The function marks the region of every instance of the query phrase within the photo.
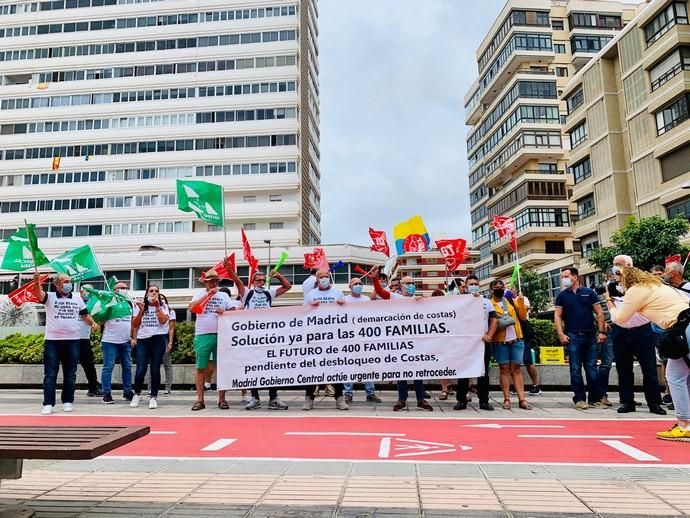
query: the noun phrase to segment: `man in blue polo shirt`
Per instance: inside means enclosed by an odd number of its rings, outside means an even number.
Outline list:
[[[560,342],[565,346],[569,357],[571,384],[574,395],[573,400],[577,409],[584,410],[592,406],[596,408],[607,408],[601,401],[603,395],[598,384],[596,364],[597,358],[597,342],[604,342],[607,338],[603,312],[598,297],[594,291],[579,284],[577,268],[569,267],[562,270],[561,275],[563,289],[556,298],[554,319]],[[587,382],[588,399],[586,393],[582,375],[583,365]],[[593,313],[596,314],[598,333],[594,323]]]

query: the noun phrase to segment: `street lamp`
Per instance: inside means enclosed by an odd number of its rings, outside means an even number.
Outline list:
[[[264,243],[268,245],[268,263],[267,270],[266,274],[268,278],[268,286],[270,286],[271,281],[270,277],[270,273],[271,253],[271,241],[270,239],[268,240],[264,240]]]

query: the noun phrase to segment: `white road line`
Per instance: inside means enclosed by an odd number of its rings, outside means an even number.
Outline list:
[[[284,435],[305,436],[366,436],[389,437],[403,437],[407,434],[393,433],[377,433],[355,432],[284,432]]]
[[[632,436],[624,435],[559,435],[525,434],[521,434],[517,437],[524,438],[533,438],[556,439],[632,439]]]
[[[467,427],[487,429],[517,428],[533,428],[556,429],[562,429],[566,426],[558,425],[507,425],[496,423],[492,423],[490,424],[477,424],[463,425],[463,427]]]
[[[639,461],[651,461],[658,462],[662,460],[654,456],[632,446],[618,440],[601,440],[602,443],[615,449],[622,453]]]
[[[174,435],[178,433],[177,431],[152,431],[148,434],[153,435]]]
[[[380,445],[378,455],[379,458],[388,458],[390,454],[391,440],[390,436],[382,439]]]
[[[226,439],[219,439],[201,449],[201,451],[218,451],[232,444],[238,440],[236,439],[224,438]]]

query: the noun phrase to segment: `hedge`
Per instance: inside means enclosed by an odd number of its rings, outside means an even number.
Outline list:
[[[0,340],[0,364],[41,364],[43,351],[43,335],[36,334],[32,335],[12,334]],[[184,364],[194,363],[193,339],[194,335],[194,324],[189,322],[181,322],[176,324],[176,329],[172,359],[173,363]],[[535,334],[534,347],[559,345],[555,325],[550,320],[530,319],[534,328]],[[91,339],[91,343],[96,363],[102,362],[102,353],[100,345],[100,334],[94,333]]]

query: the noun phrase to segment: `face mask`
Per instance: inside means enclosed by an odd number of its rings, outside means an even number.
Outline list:
[[[663,274],[662,275],[662,279],[667,282],[670,282],[672,279],[672,275],[670,274],[665,273]]]
[[[381,284],[383,288],[387,288],[388,287],[388,283],[384,281],[385,282],[381,282]]]
[[[83,296],[82,294],[82,298],[84,302],[87,302],[89,298],[89,295],[88,294],[84,294]]]
[[[493,295],[497,298],[503,298],[503,297],[505,293],[505,289],[503,288],[499,288],[501,289],[497,289],[493,290]]]
[[[65,283],[64,285],[63,283],[62,290],[63,292],[68,294],[72,292],[73,288],[73,285],[70,283]]]
[[[254,288],[257,293],[263,293],[264,289],[263,286],[259,286]]]
[[[126,289],[118,289],[120,290],[115,290],[115,293],[125,297],[129,297],[128,292]]]
[[[476,285],[472,285],[468,286],[468,292],[471,294],[479,293],[480,291],[480,286]]]
[[[153,304],[155,300],[155,298],[148,296],[150,297],[147,297],[148,302],[149,304]]]
[[[320,287],[324,289],[328,288],[330,285],[330,279],[327,277],[323,277],[318,280],[318,282]]]
[[[613,266],[611,272],[615,275],[617,275],[621,273],[621,271],[620,267],[616,266]]]
[[[416,292],[416,285],[412,284],[408,284],[407,286],[406,284],[406,291],[409,296],[413,296]]]
[[[571,288],[573,284],[573,280],[570,278],[566,278],[562,280],[562,285],[567,289]]]
[[[353,294],[358,295],[359,295],[363,292],[362,291],[363,288],[361,284],[355,284],[357,285],[353,285],[352,290],[351,290]]]

